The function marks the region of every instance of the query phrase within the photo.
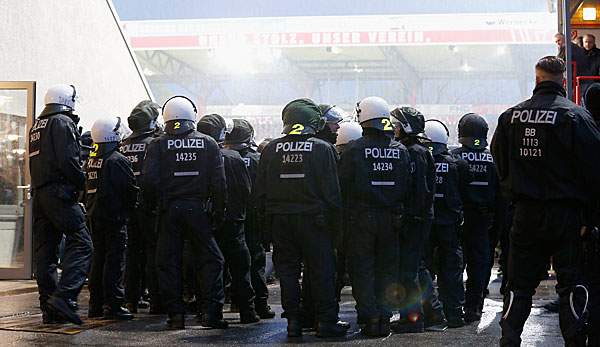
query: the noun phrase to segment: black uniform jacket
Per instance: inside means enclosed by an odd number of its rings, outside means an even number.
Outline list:
[[[380,131],[365,129],[362,137],[348,144],[340,158],[339,167],[340,184],[342,188],[342,194],[345,208],[365,210],[388,211],[403,213],[404,204],[408,201],[411,186],[410,163],[409,153],[404,145],[393,140]]]
[[[545,81],[537,85],[531,98],[507,110],[500,116],[491,146],[492,153],[498,170],[500,185],[503,195],[512,201],[527,200],[554,201],[573,201],[584,202],[600,194],[600,161],[596,158],[600,150],[600,132],[588,111],[565,98],[565,92],[561,85],[550,81]]]
[[[467,208],[483,206],[495,210],[499,197],[498,198],[499,191],[497,171],[491,154],[488,149],[471,149],[464,146],[450,151],[455,155],[460,157],[468,163],[473,175],[473,180],[468,186],[466,190],[466,194],[463,198],[463,206]]]
[[[288,135],[270,142],[262,151],[257,176],[253,193],[253,200],[257,205],[261,214],[312,214],[341,213],[341,199],[334,151],[330,144],[320,139],[303,135]]]
[[[410,157],[410,168],[412,180],[409,202],[405,206],[405,214],[411,216],[428,220],[432,220],[434,217],[433,202],[436,183],[436,176],[434,160],[430,150],[413,136],[402,139],[402,143],[407,147]]]
[[[47,107],[33,125],[29,133],[29,149],[31,184],[33,188],[38,188],[49,183],[58,183],[72,185],[79,191],[85,190],[85,176],[82,170],[80,160],[80,136],[75,124],[71,118],[65,114],[59,113],[48,113],[49,108]]]
[[[434,209],[435,215],[434,224],[446,225],[457,224],[462,220],[462,215],[463,197],[466,196],[467,186],[474,180],[468,164],[465,160],[446,151],[434,156],[436,171],[436,186],[434,204]]]
[[[223,160],[226,179],[227,189],[226,220],[231,221],[243,221],[246,217],[246,208],[251,190],[251,179],[245,163],[239,153],[235,150],[221,149]]]
[[[87,200],[86,207],[88,216],[110,222],[124,224],[129,214],[135,207],[137,197],[138,189],[131,165],[124,155],[117,151],[118,147],[118,143],[108,143],[106,144],[99,144],[96,151],[92,152],[85,165],[85,169],[87,176]]]
[[[144,200],[149,203],[174,199],[182,199],[199,200],[210,199],[212,203],[214,212],[223,212],[225,208],[226,185],[222,158],[218,144],[211,137],[190,129],[180,133],[171,134],[166,133],[152,140],[148,146],[142,172],[142,193]]]

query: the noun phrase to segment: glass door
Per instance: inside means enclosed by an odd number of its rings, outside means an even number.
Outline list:
[[[35,113],[35,82],[0,82],[0,279],[30,279],[32,275],[32,215],[31,211],[29,163],[27,154],[28,146],[27,136],[28,130],[32,125]]]

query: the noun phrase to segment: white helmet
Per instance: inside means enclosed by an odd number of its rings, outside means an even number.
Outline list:
[[[44,101],[45,105],[53,104],[57,104],[66,106],[74,110],[75,106],[75,101],[79,101],[75,87],[73,85],[61,84],[56,84],[48,89],[45,95]]]
[[[93,123],[91,130],[91,136],[94,143],[118,142],[121,141],[124,129],[120,117],[111,116],[98,119]]]
[[[336,146],[343,145],[348,143],[361,137],[363,129],[357,122],[344,122],[340,123],[340,127],[337,133],[338,134],[336,144]]]
[[[442,121],[434,119],[425,121],[425,131],[426,135],[430,138],[432,143],[439,143],[444,145],[448,145],[449,133],[448,129]]]
[[[371,96],[364,99],[357,103],[356,110],[355,110],[358,117],[358,121],[362,127],[369,127],[387,131],[394,131],[393,127],[390,121],[390,106],[383,98]]]
[[[188,120],[196,122],[197,118],[197,110],[195,105],[192,100],[184,96],[174,96],[167,100],[162,109],[163,111],[163,116],[165,123],[174,120]]]

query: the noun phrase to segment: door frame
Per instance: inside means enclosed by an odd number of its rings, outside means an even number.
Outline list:
[[[33,224],[32,203],[30,189],[31,182],[29,164],[29,141],[26,139],[25,172],[25,185],[17,187],[24,190],[24,220],[23,224],[24,230],[24,263],[22,268],[13,269],[7,268],[0,268],[0,279],[32,279],[32,273],[33,254],[32,229]],[[26,137],[28,134],[28,129],[32,129],[31,128],[35,118],[36,92],[36,81],[0,81],[0,90],[27,90],[27,117],[26,122],[27,126]]]

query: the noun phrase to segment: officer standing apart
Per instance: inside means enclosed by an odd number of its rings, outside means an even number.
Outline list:
[[[182,296],[182,273],[181,266],[182,258],[183,238],[187,235],[191,240],[200,279],[202,295],[202,325],[215,328],[227,328],[227,322],[222,319],[222,309],[224,302],[223,275],[223,257],[213,236],[213,230],[223,221],[226,189],[225,178],[219,146],[212,138],[196,131],[197,110],[192,101],[184,96],[174,96],[166,102],[163,108],[163,115],[165,122],[165,134],[153,140],[148,147],[142,171],[142,194],[146,203],[156,207],[159,228],[157,241],[156,258],[160,294],[168,313],[167,328],[183,329],[186,306]],[[207,203],[210,198],[213,210],[207,210]]]
[[[335,282],[335,264],[333,248],[332,225],[341,221],[341,201],[334,149],[329,143],[313,137],[317,131],[323,128],[325,121],[318,106],[310,99],[298,99],[289,103],[282,111],[284,137],[273,140],[262,151],[255,187],[253,193],[261,216],[265,216],[267,222],[265,227],[271,232],[274,246],[274,265],[280,279],[283,315],[288,321],[288,337],[299,337],[302,333],[302,322],[304,314],[301,304],[301,292],[298,280],[301,270],[301,262],[305,263],[305,276],[310,277],[312,296],[318,321],[316,337],[344,336],[347,330],[337,325],[336,301],[334,288]]]
[[[409,199],[405,205],[402,232],[399,237],[400,260],[398,282],[402,288],[399,292],[400,319],[392,324],[392,329],[398,333],[423,332],[424,328],[424,316],[421,297],[428,288],[434,288],[428,283],[421,289],[420,282],[431,278],[424,264],[422,268],[423,276],[419,276],[420,265],[423,260],[425,244],[429,234],[434,214],[433,205],[436,178],[434,162],[431,152],[421,141],[428,139],[424,132],[425,126],[424,116],[417,110],[411,107],[400,107],[391,111],[392,122],[395,126],[395,133],[398,140],[407,147],[410,157],[411,184]],[[437,312],[429,312],[428,325],[446,324],[438,301],[434,299],[437,304]],[[428,294],[428,298],[435,298]]]
[[[86,205],[94,248],[89,276],[89,286],[90,296],[88,318],[101,317],[108,319],[130,320],[134,317],[128,310],[122,307],[124,300],[124,289],[122,284],[125,270],[125,253],[127,241],[127,230],[125,226],[129,214],[134,210],[137,199],[138,188],[131,164],[118,150],[123,130],[120,117],[106,117],[95,121],[91,130],[91,135],[95,145],[95,150],[91,153],[85,168],[87,179],[86,187],[87,195],[87,201]]]
[[[227,199],[225,221],[215,229],[215,238],[223,255],[231,277],[232,300],[240,310],[240,323],[251,323],[259,321],[254,304],[255,294],[251,284],[250,273],[251,260],[245,237],[244,222],[246,218],[246,207],[251,191],[251,179],[245,163],[237,151],[221,148],[227,186]],[[216,114],[210,114],[202,117],[198,123],[197,128],[199,132],[210,136],[221,145],[225,139],[226,134],[233,130],[233,123],[230,119],[227,123],[224,118]]]
[[[131,214],[127,224],[127,231],[128,239],[126,255],[125,290],[125,298],[126,308],[133,313],[137,313],[141,293],[145,288],[140,287],[142,282],[146,283],[150,298],[150,314],[161,313],[158,289],[155,258],[156,250],[156,216],[140,195],[135,211]],[[129,128],[133,131],[121,144],[120,150],[130,162],[138,185],[142,182],[141,173],[147,147],[150,142],[162,132],[157,122],[160,106],[149,100],[144,100],[135,107],[128,118]],[[141,280],[145,274],[146,281]]]
[[[29,131],[29,151],[31,182],[33,198],[33,215],[34,255],[40,304],[44,324],[61,323],[66,319],[76,324],[83,324],[76,312],[77,306],[76,302],[89,270],[93,246],[85,221],[85,211],[82,205],[78,204],[78,192],[85,190],[85,176],[82,170],[80,160],[80,136],[76,127],[79,117],[73,113],[78,98],[75,87],[71,85],[57,84],[48,89],[44,101],[46,106]],[[62,239],[63,233],[67,236],[60,281],[57,280],[57,249]]]
[[[510,234],[509,277],[503,313],[500,323],[502,330],[501,346],[519,346],[521,341],[520,336],[531,309],[532,297],[539,282],[539,273],[543,271],[547,261],[551,255],[557,278],[557,291],[560,297],[560,326],[566,346],[582,346],[586,344],[581,318],[587,291],[578,283],[579,274],[581,213],[600,194],[600,161],[590,158],[590,154],[600,153],[600,132],[587,111],[567,99],[563,86],[565,67],[564,61],[548,55],[536,63],[536,85],[531,98],[505,111],[499,118],[491,147],[498,172],[502,194],[517,204],[513,226]]]
[[[469,185],[463,198],[464,223],[462,233],[467,276],[465,295],[464,318],[465,322],[472,322],[480,320],[484,297],[484,292],[487,287],[487,275],[490,258],[489,254],[490,250],[488,232],[492,224],[493,214],[498,203],[498,179],[495,166],[490,152],[487,148],[487,141],[488,125],[484,118],[474,113],[469,113],[460,118],[458,125],[458,131],[459,141],[463,146],[452,151],[453,154],[459,156],[468,163],[474,176],[474,180]]]
[[[255,298],[254,300],[255,310],[261,319],[275,318],[275,313],[267,303],[269,295],[265,277],[266,256],[262,232],[258,224],[258,218],[256,209],[249,203],[246,207],[246,216],[244,228],[246,244],[250,253],[251,261],[250,271],[251,285],[255,292]],[[226,149],[238,151],[244,162],[249,173],[253,186],[255,182],[260,158],[260,154],[253,149],[254,141],[254,130],[251,124],[245,119],[233,119],[233,130],[226,135],[224,145]]]
[[[457,328],[465,325],[463,318],[464,292],[463,281],[463,253],[461,243],[460,228],[463,220],[462,201],[466,193],[467,186],[473,179],[468,163],[461,158],[450,153],[447,147],[449,132],[445,124],[438,120],[428,120],[425,124],[425,131],[430,140],[428,145],[433,155],[436,171],[436,185],[434,199],[434,219],[428,243],[426,249],[426,259],[431,272],[436,272],[439,289],[439,295],[449,328]]]
[[[356,109],[358,120],[363,128],[363,136],[347,145],[341,156],[339,164],[339,173],[345,211],[352,211],[350,223],[349,269],[353,290],[353,295],[356,300],[359,320],[367,325],[360,332],[368,336],[387,336],[390,331],[390,320],[395,300],[395,293],[399,263],[399,234],[401,230],[404,205],[408,200],[410,188],[410,158],[405,146],[393,140],[394,129],[390,120],[390,107],[384,99],[377,97],[368,97],[358,103]]]

